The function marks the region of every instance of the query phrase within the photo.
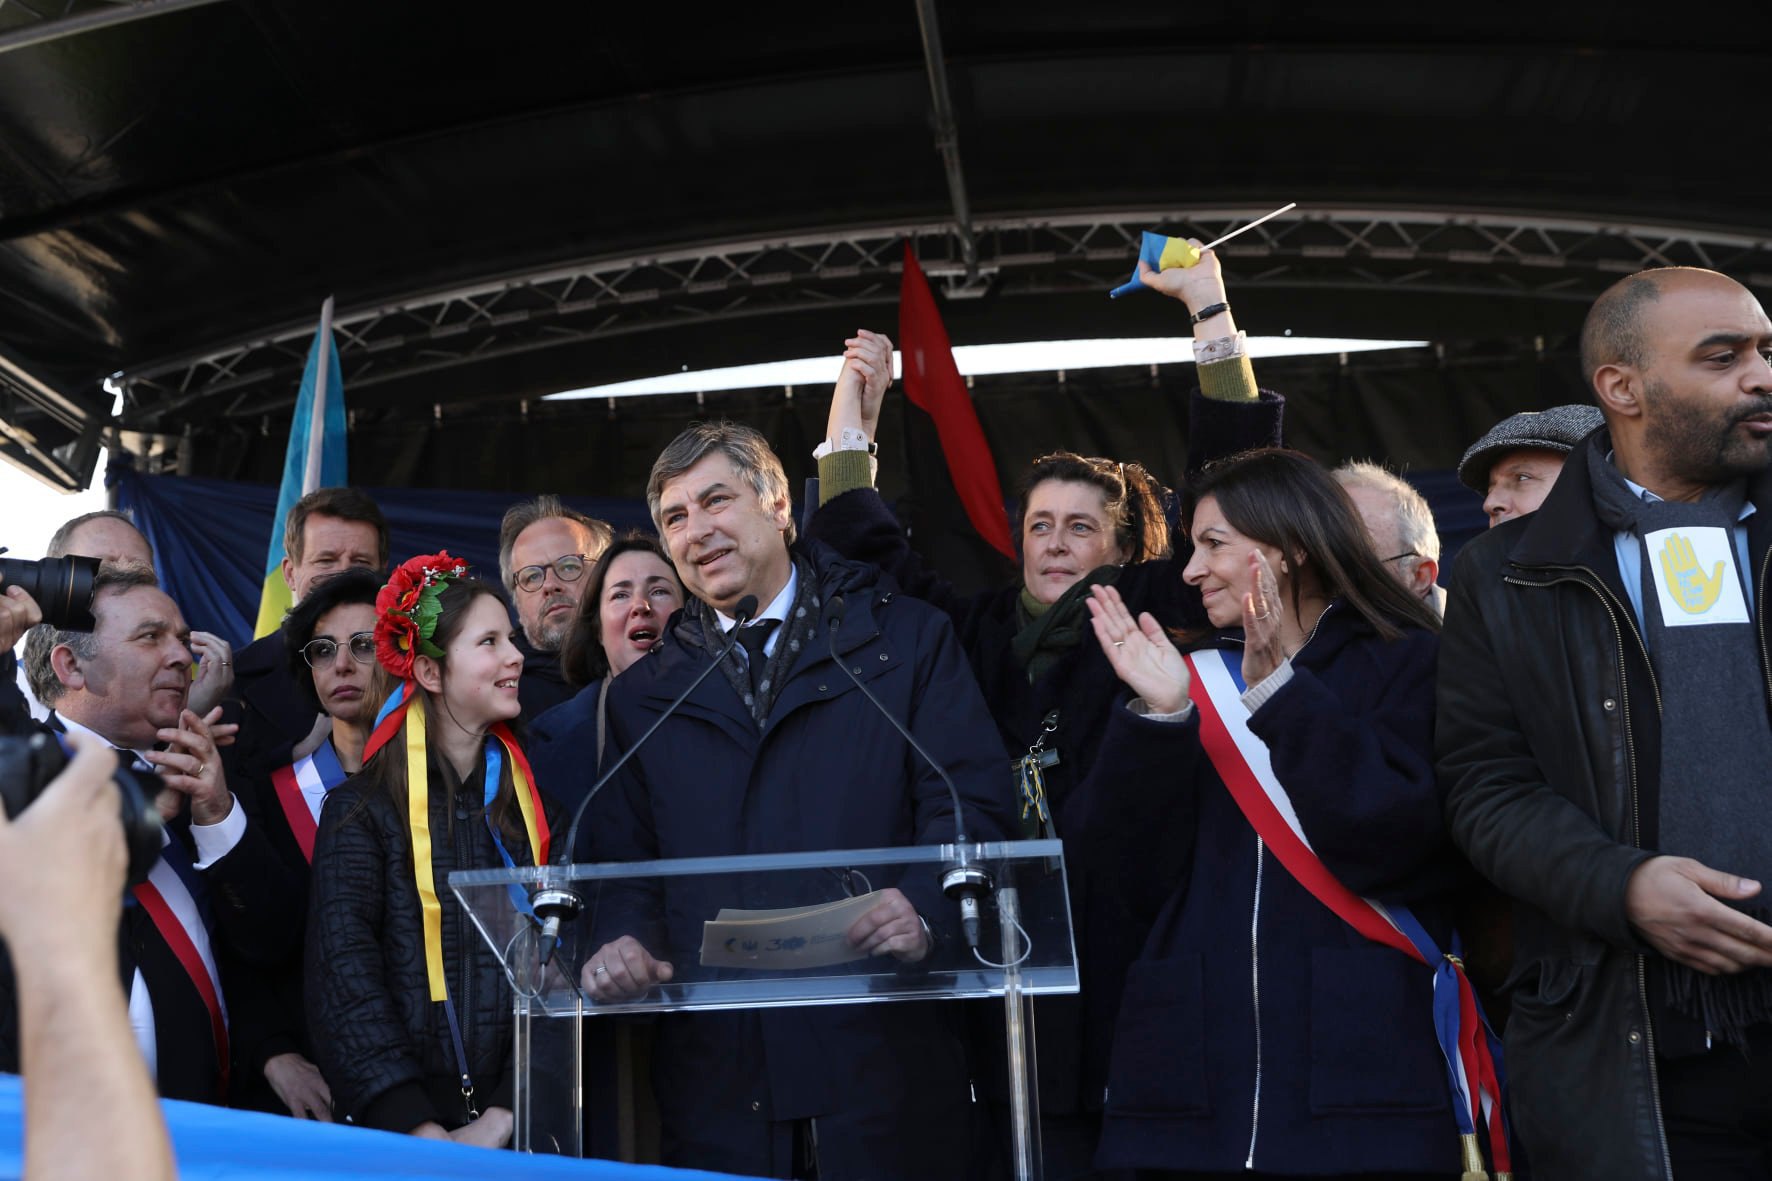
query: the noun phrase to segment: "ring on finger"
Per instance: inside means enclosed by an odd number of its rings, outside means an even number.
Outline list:
[[[600,975],[607,975],[608,971],[606,965],[600,962],[596,966],[593,972],[593,976]]]
[[[193,777],[201,777],[203,774],[206,767],[206,763],[200,761],[193,773]]]

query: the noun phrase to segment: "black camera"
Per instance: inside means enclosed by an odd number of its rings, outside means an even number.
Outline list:
[[[0,557],[0,589],[13,584],[22,587],[39,606],[45,624],[63,630],[91,632],[97,626],[92,613],[95,583],[101,561],[95,558],[70,556],[31,561]]]
[[[54,735],[39,733],[21,737],[0,737],[0,800],[8,817],[15,817],[31,804],[68,763],[68,753]],[[163,823],[153,800],[159,789],[152,776],[146,785],[120,763],[113,777],[120,799],[120,813],[129,855],[129,885],[142,883],[161,853]]]

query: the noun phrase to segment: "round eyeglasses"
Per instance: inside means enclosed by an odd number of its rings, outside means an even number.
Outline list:
[[[305,661],[311,668],[333,663],[340,646],[338,642],[329,637],[322,637],[311,641],[301,649]],[[373,631],[365,631],[352,634],[347,641],[351,657],[360,663],[373,663],[377,657]]]
[[[542,587],[550,568],[562,582],[575,582],[581,578],[587,566],[587,556],[580,554],[564,555],[550,563],[526,566],[516,571],[514,577],[515,586],[524,591],[533,593]]]

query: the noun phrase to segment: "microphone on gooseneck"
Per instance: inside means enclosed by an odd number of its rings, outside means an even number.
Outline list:
[[[736,605],[734,613],[735,625],[727,632],[726,642],[717,655],[666,708],[637,740],[625,750],[612,766],[598,778],[574,812],[565,843],[555,857],[557,865],[569,864],[575,850],[579,825],[590,802],[691,694],[725,659],[737,643],[741,628],[754,618],[760,606],[755,595],[745,595]],[[546,949],[542,963],[545,968],[556,946],[561,923],[576,918],[583,908],[583,899],[570,885],[549,887],[544,870],[543,887],[536,892],[532,900],[534,912],[543,922],[542,935]]]
[[[980,945],[980,900],[991,888],[991,878],[983,866],[971,857],[960,795],[946,768],[932,757],[903,723],[879,699],[835,651],[835,640],[845,612],[844,595],[836,594],[827,602],[823,614],[829,652],[833,661],[916,752],[939,776],[947,787],[954,812],[954,858],[943,866],[941,883],[944,895],[959,903],[963,933],[969,947],[976,951]]]

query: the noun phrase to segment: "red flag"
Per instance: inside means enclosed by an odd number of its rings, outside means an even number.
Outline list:
[[[935,426],[953,486],[975,532],[992,547],[1013,560],[1015,556],[1001,489],[995,466],[964,381],[958,371],[947,334],[931,290],[907,240],[899,312],[899,343],[902,354],[902,384],[911,403],[930,417]]]

